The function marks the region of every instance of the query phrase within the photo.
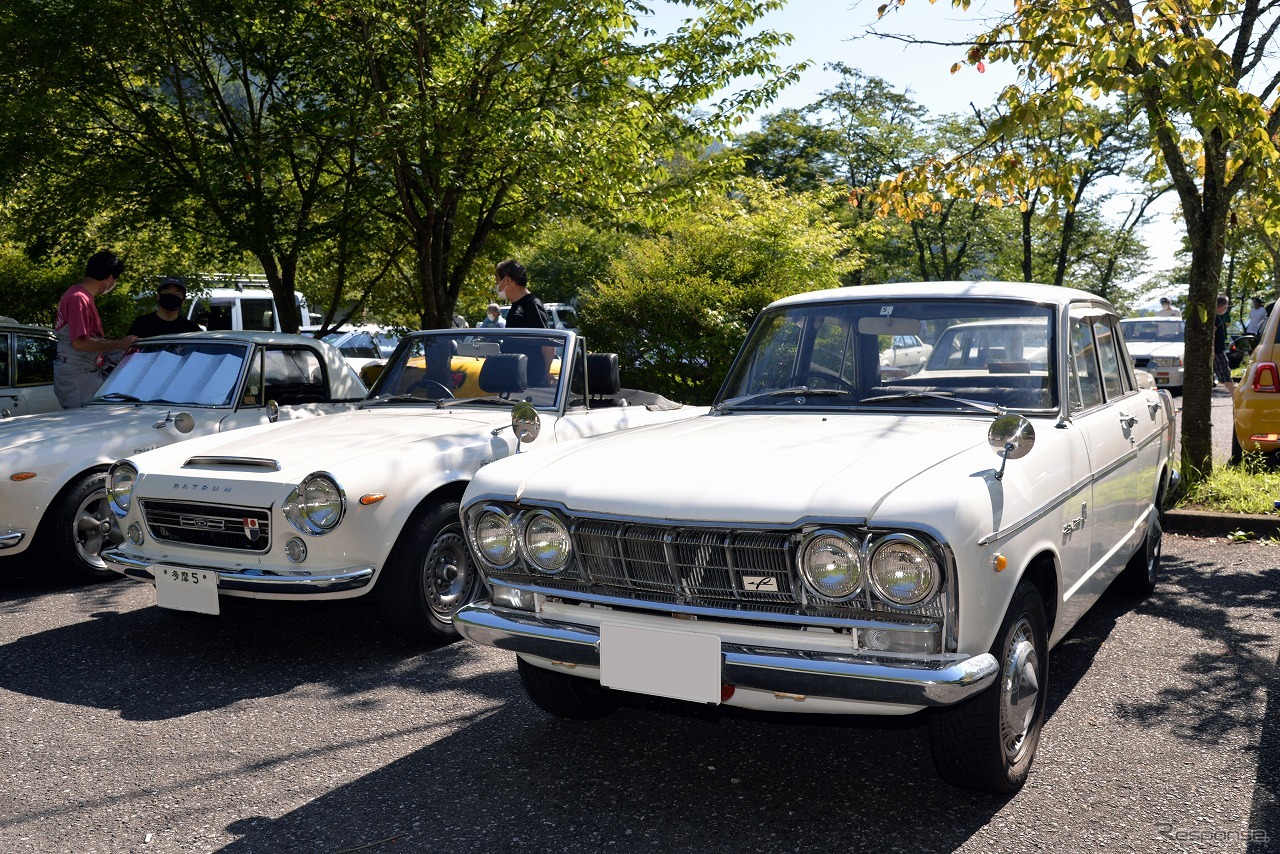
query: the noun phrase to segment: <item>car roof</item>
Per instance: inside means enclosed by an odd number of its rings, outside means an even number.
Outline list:
[[[919,282],[843,287],[811,292],[782,298],[771,304],[769,308],[786,307],[795,305],[856,300],[946,299],[959,297],[1008,299],[1062,306],[1074,302],[1091,302],[1110,307],[1106,300],[1094,294],[1078,289],[1029,283],[990,281],[953,281],[949,282]]]
[[[1180,317],[1160,316],[1139,316],[1133,317],[1122,318],[1120,323],[1145,323],[1149,322],[1162,323],[1182,323],[1186,320]]]
[[[53,336],[54,332],[52,328],[44,326],[32,324],[27,324],[10,317],[4,316],[0,316],[0,327],[22,331],[47,333]]]
[[[272,298],[274,293],[268,288],[255,286],[239,289],[231,287],[225,287],[199,288],[193,285],[189,292],[192,297],[225,298],[249,297],[256,298]]]

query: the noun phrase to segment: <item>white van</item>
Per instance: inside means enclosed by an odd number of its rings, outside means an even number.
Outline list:
[[[239,330],[282,331],[273,295],[268,287],[216,287],[196,292],[190,299],[188,317],[206,330]],[[306,300],[300,293],[296,295],[301,324],[305,325],[319,321],[310,314]]]
[[[549,302],[542,305],[547,311],[551,324],[551,328],[577,331],[576,313],[572,305],[565,303]],[[505,321],[510,305],[500,307],[500,315]]]

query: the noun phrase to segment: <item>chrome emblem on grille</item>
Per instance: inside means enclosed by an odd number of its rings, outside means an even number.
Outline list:
[[[192,515],[181,515],[179,518],[179,525],[184,528],[188,528],[219,531],[225,530],[225,520],[215,517]]]
[[[244,535],[251,542],[257,542],[261,536],[261,532],[259,526],[259,521],[255,518],[246,518],[242,519]]]
[[[752,591],[761,592],[779,592],[778,585],[778,579],[773,576],[749,576],[743,575],[742,581],[745,588]]]

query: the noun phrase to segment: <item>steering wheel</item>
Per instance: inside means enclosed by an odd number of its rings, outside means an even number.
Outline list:
[[[412,394],[418,389],[422,389],[426,390],[425,398],[430,399],[452,399],[454,396],[451,390],[440,382],[434,380],[424,379],[413,383],[406,389],[405,393]]]
[[[793,375],[786,380],[785,385],[789,386],[801,384],[801,381],[807,378],[814,378],[827,381],[842,388],[852,394],[858,394],[857,389],[852,385],[838,376],[831,374],[815,370],[810,370],[797,373]]]

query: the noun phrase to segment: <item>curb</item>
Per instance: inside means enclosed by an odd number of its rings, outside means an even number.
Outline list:
[[[1280,516],[1272,515],[1233,514],[1179,508],[1167,510],[1162,517],[1162,527],[1164,532],[1213,536],[1227,536],[1241,531],[1251,534],[1256,538],[1263,538],[1280,536]]]

